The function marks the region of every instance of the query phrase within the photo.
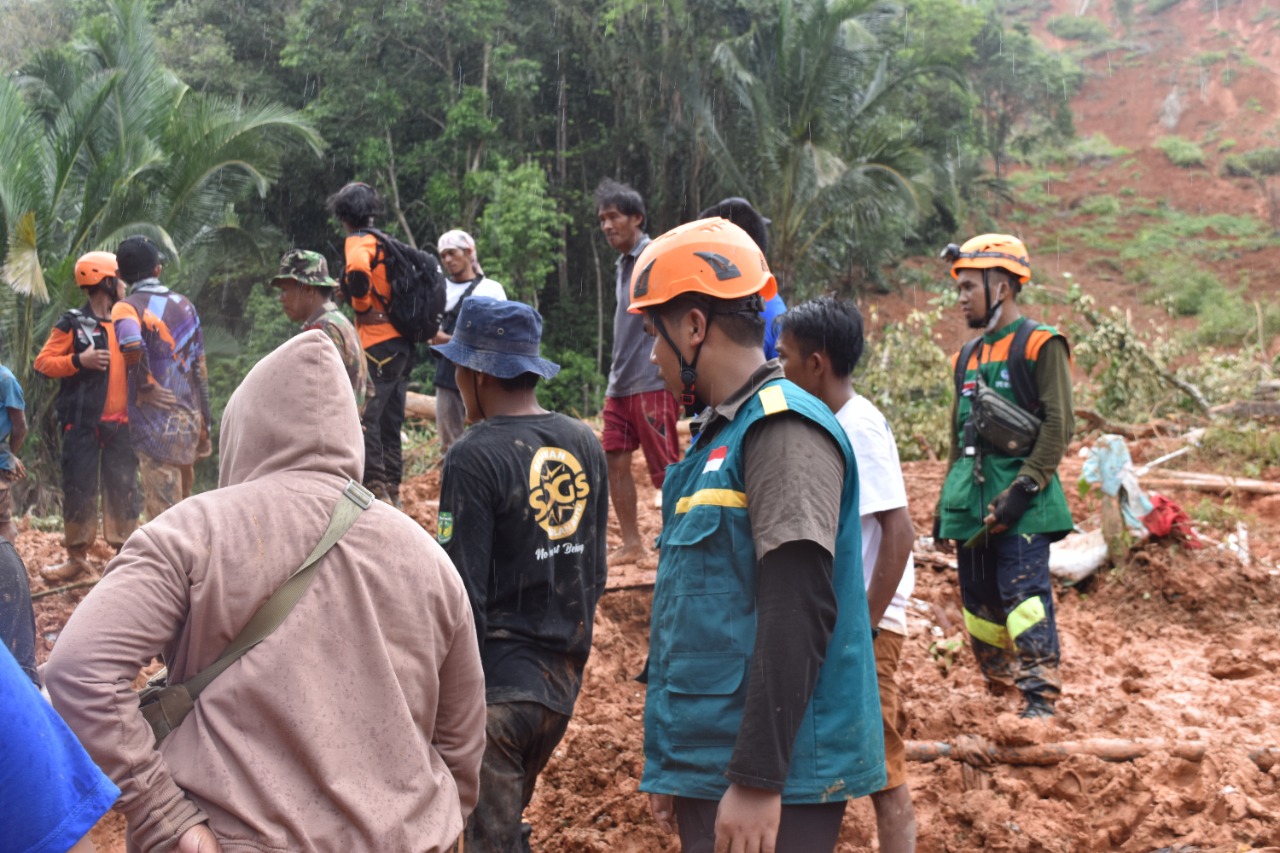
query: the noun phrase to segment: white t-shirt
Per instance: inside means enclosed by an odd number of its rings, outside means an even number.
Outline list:
[[[869,587],[882,538],[882,528],[874,514],[907,506],[907,497],[897,446],[887,421],[873,403],[856,393],[835,415],[844,429],[854,449],[858,469],[863,547],[864,582]],[[907,631],[906,607],[914,586],[914,564],[910,552],[901,581],[878,627],[905,635]]]
[[[452,311],[471,283],[471,278],[463,282],[456,282],[446,278],[446,302],[445,311]],[[486,296],[505,301],[507,297],[503,286],[499,283],[486,277],[478,284],[471,296]]]

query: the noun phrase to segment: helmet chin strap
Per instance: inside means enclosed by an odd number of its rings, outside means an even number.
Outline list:
[[[986,332],[991,332],[996,328],[1002,314],[1003,304],[1003,299],[992,305],[991,292],[989,277],[989,269],[983,268],[982,275],[984,290],[984,296],[987,308],[981,325],[971,322],[970,326],[976,328],[981,327]]]
[[[687,362],[679,348],[672,339],[661,319],[655,311],[650,314],[654,327],[677,356],[680,366],[680,378],[682,386],[681,403],[687,407],[693,407],[697,405],[696,385],[697,375],[696,367],[700,356],[702,342],[695,347],[692,362]],[[711,314],[707,312],[706,320],[709,327]]]

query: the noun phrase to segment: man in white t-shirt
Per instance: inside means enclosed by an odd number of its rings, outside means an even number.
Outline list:
[[[471,235],[462,230],[452,230],[441,235],[438,241],[438,250],[441,262],[448,277],[446,284],[446,305],[440,329],[430,343],[434,345],[443,345],[451,340],[463,299],[469,296],[487,296],[499,300],[507,299],[502,284],[486,277],[477,259],[475,242]],[[437,356],[435,379],[436,401],[436,423],[440,442],[441,460],[450,447],[462,434],[465,424],[465,407],[456,383],[454,364]]]
[[[854,305],[825,296],[792,308],[781,316],[777,349],[786,377],[827,404],[845,430],[853,446],[858,467],[864,567],[871,624],[876,626],[874,646],[883,718],[888,781],[884,789],[872,795],[881,852],[890,853],[915,850],[916,822],[906,776],[905,745],[897,724],[900,711],[895,675],[907,629],[905,606],[915,584],[911,549],[915,534],[907,506],[907,499],[897,446],[887,421],[874,404],[854,391],[850,375],[862,355],[864,339],[862,318]]]

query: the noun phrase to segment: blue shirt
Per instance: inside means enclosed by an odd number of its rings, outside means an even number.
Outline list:
[[[766,359],[770,360],[778,357],[776,346],[778,334],[776,319],[787,311],[787,307],[780,292],[765,304],[765,308],[761,316],[765,322],[764,343],[763,349]]]
[[[86,834],[119,797],[119,789],[98,769],[68,727],[36,689],[7,651],[0,651],[0,704],[5,718],[0,733],[0,823],[3,830],[3,849],[16,853],[64,853]]]
[[[13,457],[9,449],[9,440],[12,430],[12,420],[9,413],[9,409],[25,410],[23,391],[14,374],[6,367],[0,364],[0,469],[10,470],[14,468]]]

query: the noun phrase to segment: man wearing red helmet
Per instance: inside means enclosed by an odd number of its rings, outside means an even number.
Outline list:
[[[944,249],[968,325],[983,332],[952,358],[957,386],[948,472],[935,514],[934,537],[948,549],[954,540],[963,543],[957,554],[965,623],[977,661],[990,685],[1016,685],[1025,699],[1023,718],[1052,717],[1060,690],[1060,651],[1048,565],[1050,544],[1072,530],[1072,520],[1056,472],[1073,430],[1069,350],[1065,338],[1052,327],[1023,317],[1016,298],[1032,275],[1023,241],[1005,234],[986,234]]]
[[[39,373],[62,380],[56,406],[62,440],[61,464],[62,470],[65,562],[41,570],[45,579],[64,583],[88,569],[87,554],[97,537],[99,493],[105,540],[118,550],[136,527],[139,513],[137,483],[138,461],[129,436],[126,368],[110,320],[112,308],[124,295],[124,284],[117,276],[116,255],[96,250],[83,255],[74,266],[77,284],[88,300],[85,305],[66,311],[54,326],[34,365]]]
[[[641,786],[662,829],[679,832],[685,853],[726,849],[833,850],[847,800],[868,795],[885,785],[884,749],[868,607],[863,584],[857,467],[848,439],[826,404],[786,380],[777,361],[764,361],[762,307],[777,285],[758,246],[741,228],[721,218],[689,222],[652,241],[639,256],[631,284],[630,312],[645,314],[645,328],[654,338],[651,356],[670,392],[693,400],[704,411],[693,422],[694,439],[685,459],[668,467],[663,486],[663,526],[646,670],[645,765]]]

